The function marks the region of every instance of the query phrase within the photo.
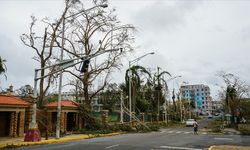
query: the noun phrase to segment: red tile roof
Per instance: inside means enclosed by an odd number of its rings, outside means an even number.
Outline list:
[[[4,95],[0,95],[0,105],[15,105],[26,106],[31,104],[15,96]]]
[[[70,100],[62,100],[61,102],[61,106],[64,107],[72,107],[77,108],[78,106],[79,105],[75,102]],[[57,107],[58,103],[56,100],[55,102],[51,102],[46,105],[48,107]]]

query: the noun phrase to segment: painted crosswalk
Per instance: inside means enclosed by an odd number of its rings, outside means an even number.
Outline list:
[[[166,134],[193,134],[193,132],[191,131],[186,131],[172,130],[165,130],[167,131],[163,130],[159,133]],[[200,134],[205,135],[209,133],[205,132],[200,132],[197,134]]]

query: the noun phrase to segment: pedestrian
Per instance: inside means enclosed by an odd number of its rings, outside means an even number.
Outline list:
[[[198,124],[196,120],[197,119],[194,119],[193,128],[194,134],[199,134],[197,133],[198,131]]]

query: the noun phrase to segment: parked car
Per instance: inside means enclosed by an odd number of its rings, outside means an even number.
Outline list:
[[[213,116],[219,116],[219,113],[217,112],[213,114],[215,115]]]
[[[210,113],[208,116],[208,119],[212,119],[213,117]]]
[[[193,125],[195,121],[194,119],[188,119],[186,122],[186,126],[193,126]]]

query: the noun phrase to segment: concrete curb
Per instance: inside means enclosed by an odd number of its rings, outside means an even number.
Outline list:
[[[116,133],[103,134],[87,135],[81,135],[73,137],[67,137],[59,139],[54,139],[44,140],[37,142],[19,142],[8,144],[0,144],[0,149],[9,148],[15,148],[24,146],[41,145],[55,143],[57,143],[71,141],[75,140],[88,139],[98,137],[113,136],[118,135],[123,133],[121,132],[114,132]]]

